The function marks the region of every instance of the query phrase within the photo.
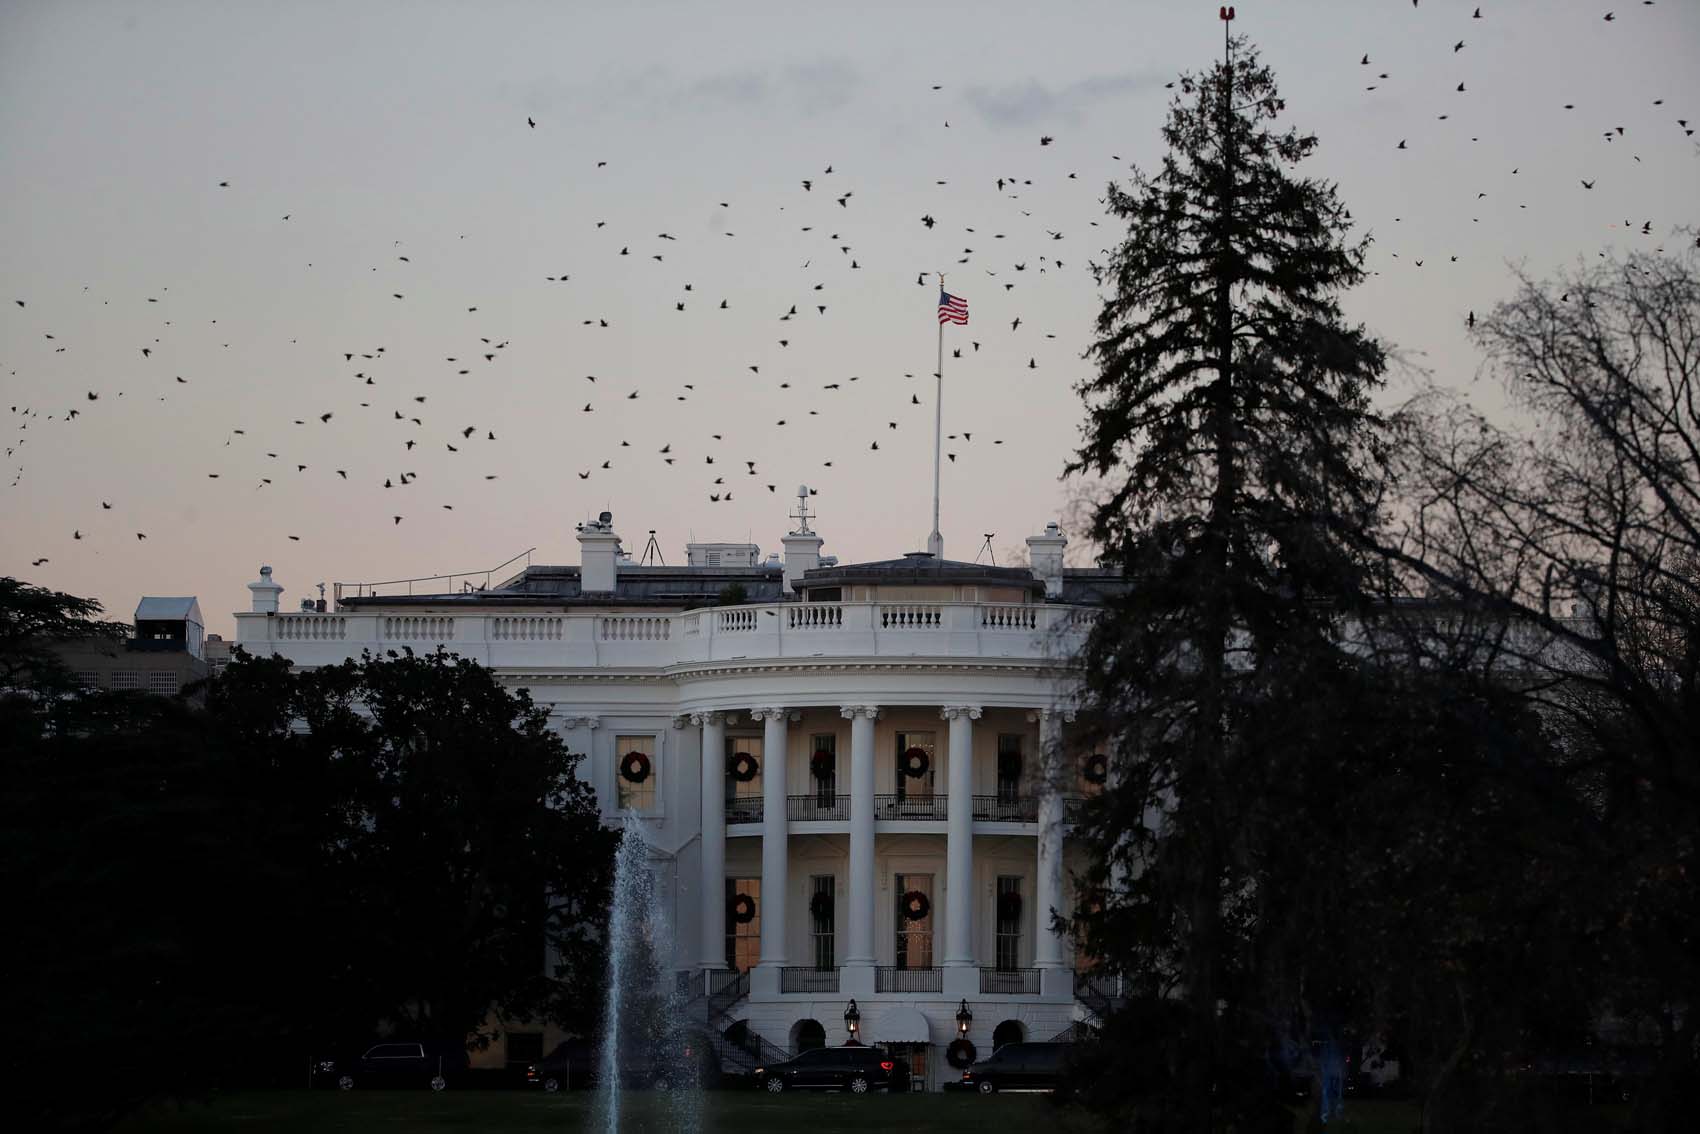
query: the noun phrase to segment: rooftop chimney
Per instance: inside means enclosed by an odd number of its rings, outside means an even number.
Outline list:
[[[1047,598],[1054,598],[1060,595],[1062,588],[1064,551],[1068,540],[1055,521],[1048,523],[1042,535],[1026,537],[1032,574],[1045,582]]]
[[[282,586],[272,581],[272,567],[263,565],[260,569],[260,579],[247,585],[251,593],[251,611],[255,613],[277,613],[279,609],[279,598],[283,590]]]
[[[806,571],[816,568],[820,563],[820,550],[823,544],[822,538],[809,527],[811,516],[806,505],[811,492],[806,485],[798,487],[799,511],[791,515],[798,521],[798,527],[784,536],[781,541],[784,551],[783,589],[790,590]]]
[[[594,521],[588,521],[579,526],[577,536],[581,549],[581,594],[610,594],[616,590],[617,563],[621,552],[619,536],[613,530],[611,513],[605,511]]]

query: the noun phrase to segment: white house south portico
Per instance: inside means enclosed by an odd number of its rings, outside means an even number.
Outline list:
[[[968,1039],[988,1054],[996,1038],[1051,1039],[1088,1011],[1076,1001],[1075,952],[1051,916],[1071,913],[1069,802],[1098,788],[1103,769],[1070,743],[1071,655],[1104,592],[1122,581],[1106,570],[1062,568],[1064,539],[1054,524],[1028,541],[1032,567],[995,567],[912,553],[895,560],[842,565],[826,557],[805,513],[784,540],[784,561],[763,561],[754,545],[691,545],[685,567],[634,565],[606,516],[580,527],[580,567],[531,566],[497,586],[453,593],[378,594],[344,585],[332,610],[279,611],[274,583],[256,584],[254,610],[237,615],[239,645],[312,667],[391,648],[444,649],[479,661],[547,707],[611,822],[625,812],[639,817],[672,921],[678,984],[705,1025],[756,1057],[843,1039],[852,999],[864,1035],[876,1036],[887,1013],[914,1012],[927,1022],[928,1041],[905,1040],[924,1082],[951,1076],[942,1053],[971,1011]]]

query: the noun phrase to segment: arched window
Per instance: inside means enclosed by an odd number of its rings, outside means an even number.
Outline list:
[[[825,1031],[823,1025],[814,1019],[804,1019],[797,1022],[792,1028],[790,1033],[791,1049],[796,1053],[824,1047],[826,1043]]]
[[[1018,1043],[1025,1040],[1025,1032],[1021,1022],[1014,1020],[1004,1020],[994,1030],[992,1040],[992,1048],[993,1052],[1010,1043]]]

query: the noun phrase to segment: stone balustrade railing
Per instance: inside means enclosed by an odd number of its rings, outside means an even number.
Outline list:
[[[724,661],[824,657],[978,657],[1066,661],[1097,613],[1087,608],[1050,604],[855,602],[750,604],[673,613],[566,612],[546,614],[429,612],[237,614],[237,643],[250,653],[280,653],[303,665],[318,665],[406,644],[420,652],[441,646],[496,668],[580,667],[666,668]]]

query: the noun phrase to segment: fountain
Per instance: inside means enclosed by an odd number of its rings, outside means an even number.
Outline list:
[[[670,977],[674,952],[671,927],[660,902],[640,821],[628,812],[616,854],[612,904],[609,915],[607,988],[592,1129],[617,1134],[622,1128],[623,1088],[655,1086],[654,1128],[688,1134],[701,1130],[701,1089],[695,1067],[687,1055],[693,1050],[680,995]]]

